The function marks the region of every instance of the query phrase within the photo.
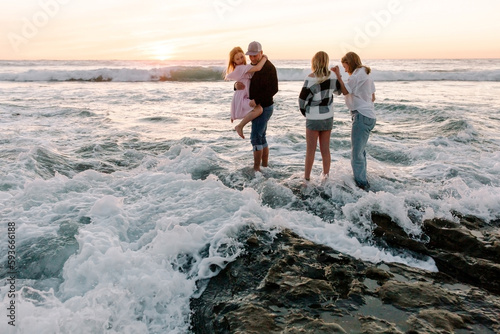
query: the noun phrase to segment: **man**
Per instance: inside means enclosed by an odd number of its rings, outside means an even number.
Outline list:
[[[276,69],[268,59],[260,71],[254,72],[249,89],[249,98],[255,100],[255,103],[263,108],[263,113],[252,121],[251,138],[251,143],[253,147],[254,163],[253,169],[260,172],[260,166],[268,167],[269,149],[266,137],[267,124],[273,112],[274,102],[273,97],[278,91],[278,81]],[[252,65],[256,65],[261,59],[263,55],[262,47],[259,42],[254,41],[249,44],[248,49],[246,53],[249,57]],[[244,89],[244,85],[240,83],[235,84],[236,89]]]

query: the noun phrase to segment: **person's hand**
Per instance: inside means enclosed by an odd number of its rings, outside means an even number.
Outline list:
[[[339,77],[341,76],[339,67],[338,65],[336,66],[331,68],[331,72],[332,71],[337,75],[335,76]]]
[[[240,82],[236,82],[234,86],[236,90],[241,90],[245,89],[245,85],[244,84]]]
[[[254,108],[258,105],[255,103],[255,100],[250,100],[249,102],[249,106]]]

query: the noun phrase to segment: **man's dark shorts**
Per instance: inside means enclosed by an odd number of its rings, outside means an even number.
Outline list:
[[[272,105],[267,107],[263,108],[263,113],[252,121],[251,139],[251,143],[253,146],[253,151],[259,151],[263,149],[268,146],[267,142],[266,137],[267,124],[273,113],[273,109],[274,105]]]

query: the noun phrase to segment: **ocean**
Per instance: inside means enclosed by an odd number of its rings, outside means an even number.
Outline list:
[[[248,226],[275,232],[286,227],[306,238],[362,260],[374,262],[395,262],[437,272],[434,261],[405,251],[382,247],[373,240],[371,211],[387,214],[417,240],[426,241],[421,229],[423,220],[438,217],[456,221],[454,214],[473,215],[488,222],[500,219],[500,59],[366,60],[375,81],[377,123],[367,146],[368,176],[373,191],[367,193],[355,187],[350,166],[350,117],[342,96],[334,99],[334,126],[331,139],[332,166],[329,180],[321,181],[321,158],[318,150],[310,184],[304,184],[305,120],[298,109],[298,94],[310,67],[310,60],[271,60],[278,69],[279,87],[273,115],[269,123],[270,166],[254,174],[250,139],[240,139],[233,129],[229,112],[234,83],[221,80],[226,61],[0,61],[0,264],[0,333],[189,333],[190,313],[189,300],[202,293],[205,282],[241,254],[244,246],[238,242],[238,233]],[[243,132],[249,138],[249,125]]]

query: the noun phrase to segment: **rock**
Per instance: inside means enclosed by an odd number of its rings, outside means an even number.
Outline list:
[[[500,248],[495,246],[490,243],[480,240],[477,233],[473,234],[474,230],[470,230],[467,228],[449,221],[438,219],[424,221],[424,226],[423,231],[431,238],[425,247],[431,250],[437,250],[443,252],[457,253],[455,252],[463,253],[471,257],[477,257],[485,259],[496,260],[500,260]]]
[[[406,233],[397,223],[393,222],[389,216],[384,214],[380,214],[373,212],[372,215],[372,220],[376,226],[373,232],[374,235],[386,241],[390,245],[410,250],[417,252],[426,253],[426,249],[425,245],[407,235]]]
[[[457,329],[467,329],[468,327],[463,317],[457,314],[452,313],[446,310],[429,309],[420,311],[417,315],[410,317],[409,321],[412,325],[412,327],[421,332],[430,333],[441,333],[444,331],[447,333],[453,333]]]
[[[253,333],[257,334],[264,333],[273,333],[277,331],[278,327],[275,323],[275,315],[269,310],[249,303],[226,313],[223,319],[223,326],[219,329],[226,330],[231,330],[228,332]]]
[[[382,320],[372,316],[360,316],[359,318],[360,324],[361,322],[362,333],[379,334],[389,333],[396,334],[403,334],[403,332],[396,328],[396,326],[388,321]]]
[[[479,219],[468,216],[464,217],[460,216],[460,224],[451,221],[440,219],[425,220],[422,227],[425,243],[417,240],[413,237],[408,235],[402,228],[387,215],[372,212],[372,220],[376,227],[374,231],[374,236],[393,247],[411,251],[424,256],[429,256],[433,258],[439,270],[462,281],[490,291],[499,294],[500,289],[500,239],[498,228],[487,224]]]
[[[500,293],[500,265],[491,261],[486,260],[479,258],[475,258],[456,253],[445,253],[441,252],[434,255],[433,257],[439,270],[453,276],[461,281],[477,286],[496,293]]]
[[[432,283],[428,282],[421,282],[409,283],[389,281],[387,282],[376,291],[384,303],[388,303],[403,308],[427,307],[444,305],[449,306],[457,304],[459,301],[455,295]]]
[[[289,230],[284,230],[272,237],[269,232],[249,229],[241,234],[240,242],[246,245],[245,253],[207,282],[201,295],[191,301],[193,333],[389,333],[452,333],[459,329],[461,333],[498,333],[500,329],[500,296],[484,289],[478,284],[471,285],[444,273],[429,272],[399,264],[382,263],[376,264],[365,262],[340,253],[326,246],[315,244],[298,236]],[[234,271],[242,274],[233,275]]]

